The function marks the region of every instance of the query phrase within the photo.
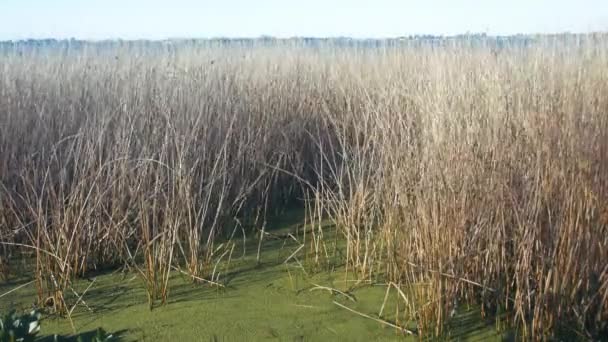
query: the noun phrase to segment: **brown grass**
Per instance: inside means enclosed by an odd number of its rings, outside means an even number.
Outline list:
[[[346,268],[362,280],[380,276],[399,284],[420,285],[397,287],[422,336],[441,335],[455,309],[471,304],[479,306],[486,316],[507,312],[507,320],[527,338],[548,338],[565,328],[590,339],[606,333],[608,315],[608,135],[608,39],[603,35],[544,38],[527,47],[494,48],[459,42],[445,46],[391,47],[382,49],[326,47],[315,49],[292,44],[251,47],[178,44],[175,48],[116,44],[104,47],[91,44],[80,50],[42,49],[4,51],[0,60],[0,233],[7,255],[18,243],[35,249],[40,299],[51,293],[59,298],[75,276],[93,268],[126,263],[140,270],[149,289],[150,303],[167,300],[169,272],[174,265],[183,264],[194,279],[210,275],[215,251],[214,239],[241,218],[282,206],[292,198],[307,198],[308,218],[316,227],[309,242],[318,263],[325,255],[321,219],[330,218],[347,239]],[[266,226],[263,218],[256,221],[261,230]]]

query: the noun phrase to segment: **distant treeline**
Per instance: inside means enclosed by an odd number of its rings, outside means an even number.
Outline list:
[[[390,38],[366,38],[332,37],[323,38],[307,37],[278,38],[270,36],[263,36],[256,38],[175,38],[159,40],[124,40],[120,39],[110,40],[104,40],[54,39],[36,39],[0,41],[0,49],[15,48],[33,48],[48,47],[77,49],[92,45],[99,47],[107,46],[112,47],[120,46],[129,47],[162,47],[202,45],[223,46],[257,46],[281,44],[305,46],[327,46],[369,48],[410,46],[447,46],[458,44],[458,46],[467,45],[474,47],[504,48],[509,47],[529,47],[541,41],[553,41],[571,44],[584,41],[600,39],[608,34],[596,32],[583,34],[573,33],[545,34],[523,34],[500,36],[488,35],[484,33],[468,34],[462,34],[450,36],[434,35],[413,35]]]

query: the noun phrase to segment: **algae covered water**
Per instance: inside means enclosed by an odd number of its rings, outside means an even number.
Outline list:
[[[260,262],[256,260],[256,240],[251,238],[231,262],[218,265],[219,280],[225,287],[193,283],[190,278],[177,271],[171,274],[169,303],[149,309],[143,282],[136,272],[114,270],[104,273],[92,274],[87,278],[79,279],[74,285],[75,293],[84,294],[82,302],[74,308],[72,319],[77,333],[91,332],[100,327],[126,341],[333,341],[399,341],[416,339],[399,330],[369,318],[377,318],[415,332],[417,327],[400,306],[396,291],[386,292],[387,286],[380,281],[357,281],[347,275],[343,265],[326,260],[324,265],[314,267],[302,256],[286,260],[299,246],[293,239],[269,238],[263,242]],[[448,338],[459,340],[475,340],[502,339],[499,334],[474,311],[458,316]],[[12,307],[24,310],[30,308],[36,295],[33,283],[0,298],[2,309]],[[68,319],[45,314],[42,324],[42,336],[74,334]],[[23,283],[27,283],[28,279],[15,277],[7,282],[0,284],[0,293],[4,293]],[[294,229],[289,223],[280,222],[280,226],[272,228],[273,236],[282,236]],[[336,244],[328,247],[330,254],[340,255],[342,246],[338,238]]]

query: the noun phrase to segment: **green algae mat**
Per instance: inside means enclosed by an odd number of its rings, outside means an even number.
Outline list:
[[[73,326],[79,334],[93,332],[99,327],[116,335],[122,341],[393,341],[416,340],[416,338],[376,320],[377,317],[415,331],[416,326],[399,313],[397,294],[393,291],[385,298],[387,287],[380,283],[357,283],[346,278],[343,267],[336,262],[320,268],[306,267],[306,260],[293,259],[284,262],[299,246],[291,239],[269,239],[264,242],[260,261],[256,260],[256,241],[250,241],[238,257],[233,258],[230,265],[223,265],[220,280],[226,287],[221,288],[203,284],[195,284],[187,277],[176,271],[170,278],[171,285],[168,304],[149,309],[142,279],[135,273],[114,271],[79,280],[73,285],[76,293],[84,293],[83,302],[76,306],[72,314]],[[449,340],[503,340],[489,322],[484,321],[474,311],[460,315],[450,327]],[[35,298],[35,287],[31,284],[5,294],[30,280],[25,277],[14,277],[7,282],[0,282],[0,311],[6,311],[10,308],[30,309]],[[41,335],[51,342],[54,334],[67,336],[74,333],[69,319],[48,315],[43,318]],[[340,254],[339,243],[328,248],[335,256]],[[281,229],[274,231],[274,235],[280,235]],[[383,302],[382,316],[379,316]]]

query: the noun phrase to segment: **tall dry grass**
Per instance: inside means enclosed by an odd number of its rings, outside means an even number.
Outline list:
[[[150,303],[168,299],[168,275],[174,265],[185,265],[193,280],[208,276],[216,251],[214,240],[241,217],[253,216],[306,197],[310,221],[317,223],[310,243],[318,261],[324,257],[322,219],[331,219],[345,237],[347,271],[362,280],[380,276],[402,286],[409,313],[423,336],[441,335],[458,309],[474,304],[486,315],[501,315],[527,338],[548,338],[565,329],[589,338],[606,335],[608,316],[608,188],[608,39],[602,35],[544,37],[527,46],[496,47],[464,41],[373,48],[328,46],[313,48],[290,43],[256,46],[200,44],[112,44],[105,46],[90,44],[74,49],[51,48],[3,50],[0,61],[0,182],[0,229],[5,253],[26,248],[34,250],[40,299],[50,294],[59,306],[72,278],[92,268],[126,263],[140,271],[147,285]]]

